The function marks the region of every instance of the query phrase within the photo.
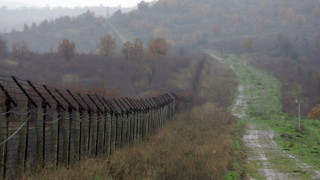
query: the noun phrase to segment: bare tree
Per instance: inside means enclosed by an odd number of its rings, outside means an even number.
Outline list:
[[[0,36],[0,55],[7,54],[8,52],[7,45],[7,41]]]
[[[20,41],[15,41],[12,46],[11,52],[11,56],[15,58],[19,58],[21,59],[29,57],[30,53],[29,47],[28,46],[26,42],[22,40]]]

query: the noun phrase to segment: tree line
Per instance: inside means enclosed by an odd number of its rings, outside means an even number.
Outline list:
[[[147,55],[151,57],[158,58],[164,57],[168,54],[169,50],[169,46],[165,38],[158,38],[152,39],[147,48],[146,53],[145,51],[143,43],[141,39],[137,38],[132,42],[128,41],[123,44],[122,48],[121,53],[126,59],[130,60],[134,60],[136,61],[140,59],[145,55]],[[26,42],[22,40],[20,41],[15,41],[12,46],[10,52],[7,46],[7,42],[4,38],[0,36],[0,55],[9,55],[14,58],[22,59],[28,57],[32,52]],[[115,54],[117,50],[117,42],[115,38],[109,34],[106,34],[100,38],[100,41],[97,47],[98,52],[100,56],[107,56],[105,57],[111,56]],[[72,41],[68,39],[63,39],[57,48],[57,53],[61,55],[65,60],[71,60],[77,53],[76,44]]]

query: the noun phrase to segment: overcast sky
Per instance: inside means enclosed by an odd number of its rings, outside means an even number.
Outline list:
[[[100,6],[98,5],[110,6],[114,7],[115,6],[128,7],[132,7],[134,6],[142,0],[0,0],[0,5],[5,5],[9,8],[16,8],[21,5],[24,6],[29,6],[27,7],[33,6],[42,7],[48,5],[51,7],[55,7],[59,6],[66,7],[89,6]],[[151,0],[144,0],[147,2],[153,1]]]

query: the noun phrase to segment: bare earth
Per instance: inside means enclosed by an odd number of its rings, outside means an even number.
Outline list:
[[[256,168],[259,179],[278,180],[310,179],[305,175],[301,175],[307,173],[313,179],[320,179],[320,171],[317,170],[298,160],[298,159],[284,151],[281,147],[279,147],[274,139],[278,135],[273,132],[270,128],[263,127],[260,125],[248,120],[248,126],[245,134],[243,138],[245,144],[248,148],[248,164],[253,164]],[[247,107],[248,99],[253,98],[251,94],[246,96],[244,93],[246,87],[241,81],[238,90],[238,96],[236,101],[233,106],[232,111],[233,115],[241,119],[246,120],[246,116],[245,112]],[[288,172],[281,172],[276,168],[280,164],[275,162],[279,159],[288,159],[293,163],[289,163]],[[219,61],[223,61],[222,59],[212,53],[207,53]],[[256,178],[250,177],[248,174],[248,179],[254,179]],[[233,68],[231,64],[231,68]]]

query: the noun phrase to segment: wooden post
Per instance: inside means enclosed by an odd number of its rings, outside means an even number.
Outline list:
[[[114,134],[115,130],[114,129],[114,122],[113,122],[115,114],[114,116],[113,112],[110,117],[110,139],[109,143],[110,142],[109,146],[110,150],[110,154],[112,154],[114,147],[114,143],[115,145],[114,140],[115,139],[114,136],[115,138]]]
[[[104,123],[103,138],[103,153],[106,153],[107,152],[107,148],[108,140],[107,142],[108,138],[108,114],[106,110],[105,109],[104,119]]]
[[[57,117],[58,121],[57,126],[57,135],[56,150],[56,166],[59,166],[60,160],[60,147],[61,149],[60,143],[61,139],[62,123],[63,119],[61,118],[63,117],[61,108],[58,104],[57,109],[58,116]]]
[[[89,113],[88,131],[88,135],[87,148],[87,154],[90,155],[91,155],[91,133],[92,119],[92,115],[93,117],[91,110]]]
[[[47,104],[44,100],[42,103],[42,167],[44,167],[46,162],[46,155],[45,157],[46,153],[46,120],[47,114],[46,116],[47,110]]]
[[[11,103],[8,97],[6,95],[5,102],[6,107],[2,109],[1,110],[0,112],[5,114],[1,115],[0,122],[0,126],[2,133],[1,131],[0,138],[0,142],[4,142],[8,137],[9,136],[8,131],[8,126],[10,113],[9,112],[11,108]],[[1,175],[4,180],[6,177],[7,156],[8,144],[7,142],[0,146],[0,155],[1,171]]]
[[[119,133],[118,135],[119,131],[119,128],[118,130],[119,124],[119,115],[116,115],[115,120],[115,149],[117,149],[119,144],[118,145],[119,141]]]
[[[96,124],[96,141],[95,146],[96,144],[95,149],[95,156],[97,156],[99,152],[99,147],[100,131],[100,123],[101,117],[100,117],[101,115],[99,109],[97,113]]]
[[[82,130],[83,132],[83,109],[79,109],[79,130],[78,135],[79,133],[78,142],[78,158],[79,162],[81,160],[82,152],[82,147],[83,143],[82,138],[83,140],[82,136],[83,134]]]
[[[69,122],[68,133],[68,141],[67,156],[67,164],[69,165],[71,161],[71,153],[72,155],[71,150],[72,133],[73,119],[74,114],[73,116],[73,114],[72,107],[69,107],[68,109],[68,113],[69,119],[68,117]]]
[[[26,133],[26,126],[23,126],[19,133],[19,143],[18,152],[17,171],[20,172],[24,172],[24,159],[25,155]],[[25,107],[21,112],[26,114],[27,115],[21,116],[21,121],[25,121],[28,117],[27,113],[27,109]],[[0,127],[2,128],[3,126],[1,123]],[[1,122],[2,124],[2,120],[1,118]],[[2,140],[1,141],[2,143]]]
[[[36,139],[37,143],[36,144],[37,148],[36,155],[37,153],[36,164],[40,166],[38,167],[43,167],[44,165],[44,145],[45,141],[43,141],[44,138],[43,135],[44,128],[43,130],[44,123],[43,118],[44,110],[45,109],[41,108],[37,110],[38,114],[37,121],[35,122],[36,134]]]
[[[122,112],[120,117],[122,117],[118,119],[121,121],[120,133],[119,131],[120,139],[119,137],[120,143],[120,148],[124,147],[123,146],[123,139],[124,135],[123,137],[124,129],[123,130],[124,126],[124,123],[123,125],[124,121],[124,115]]]

